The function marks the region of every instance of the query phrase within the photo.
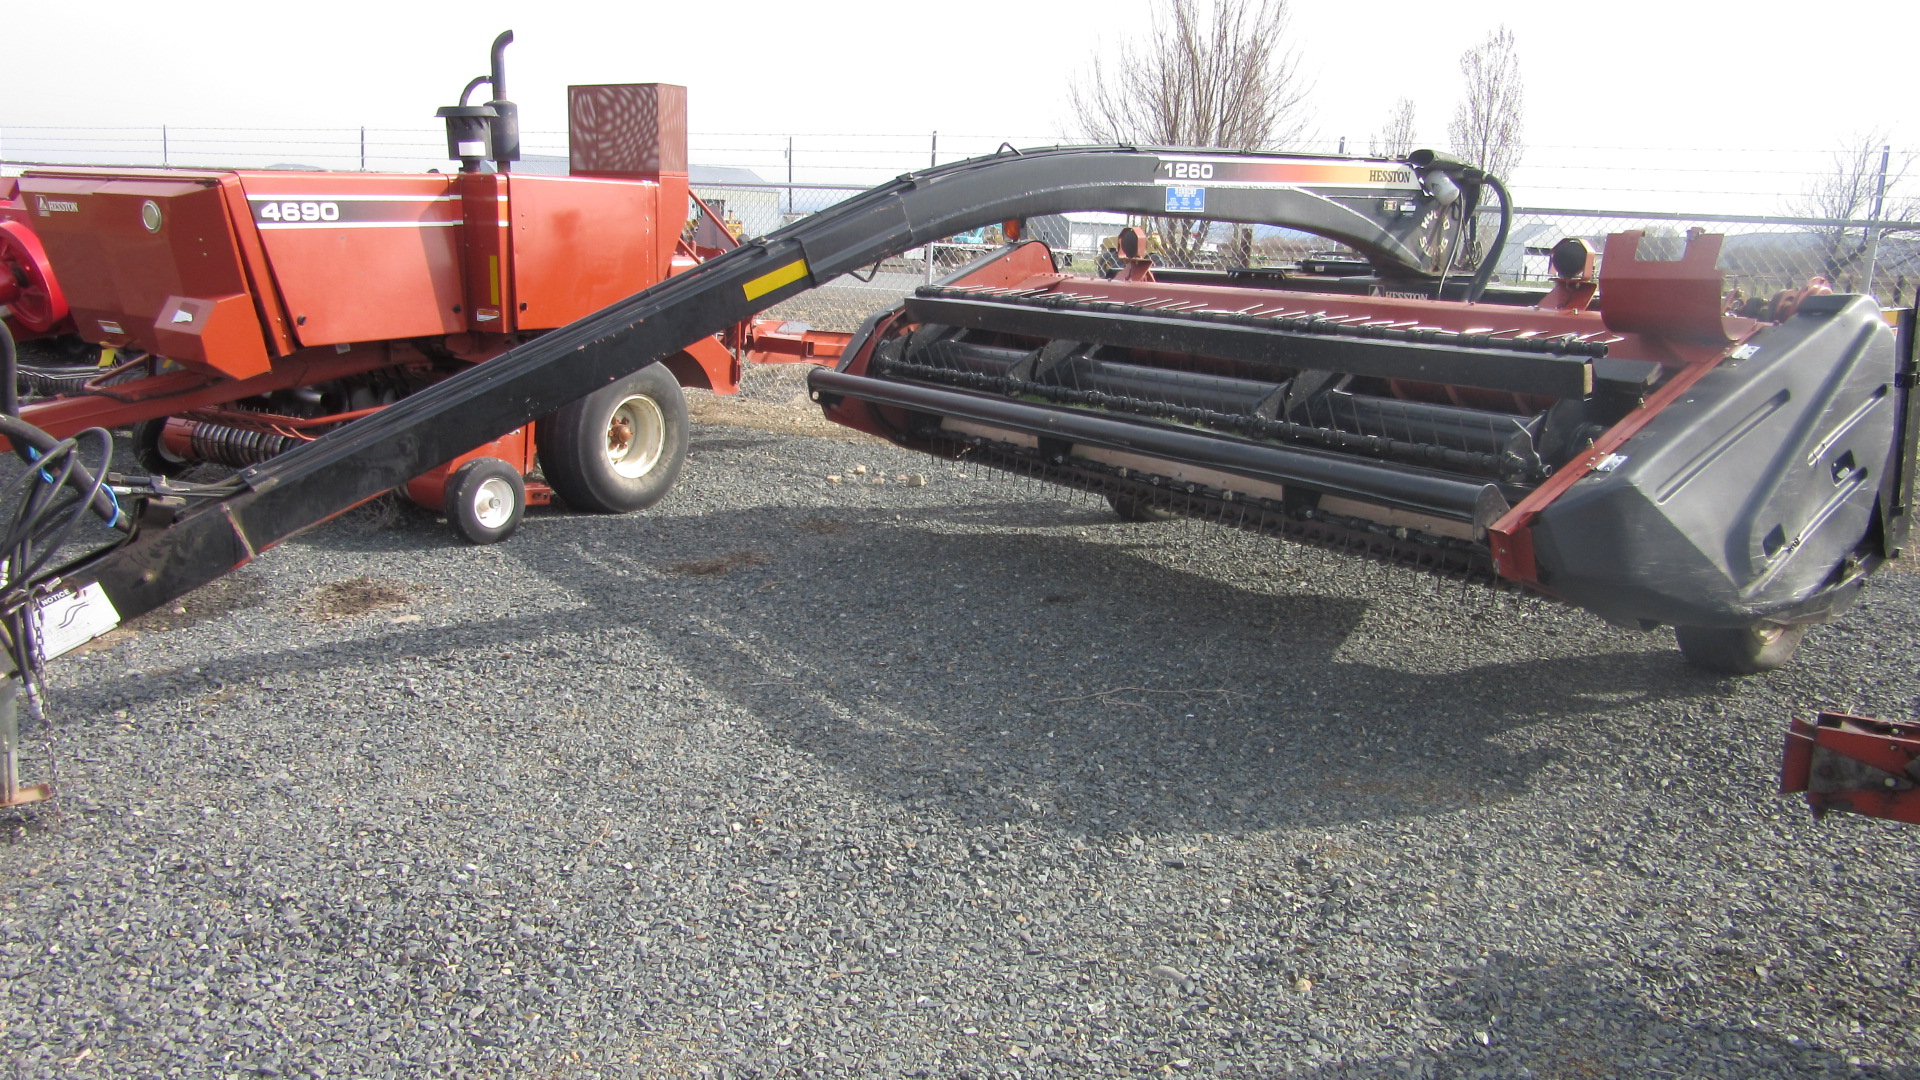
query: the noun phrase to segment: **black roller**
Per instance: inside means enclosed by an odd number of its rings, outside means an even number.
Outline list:
[[[1458,407],[1376,397],[1335,390],[1314,395],[1290,410],[1290,419],[1300,422],[1331,427],[1354,433],[1432,445],[1462,452],[1532,458],[1541,416],[1530,417]]]
[[[1054,385],[1225,413],[1275,418],[1285,385],[1178,370],[1115,362],[1092,357],[1075,357],[1048,371],[1040,381]]]
[[[903,361],[920,369],[971,373],[1009,379],[1009,394],[1055,386],[1229,414],[1275,418],[1285,385],[1120,362],[1082,355],[1070,355],[1049,364],[1042,351],[940,339],[904,352]],[[890,372],[884,360],[877,374]]]
[[[850,398],[986,424],[1029,435],[1124,452],[1357,499],[1484,527],[1508,507],[1498,488],[1489,483],[1302,448],[1272,446],[1143,423],[820,369],[809,373],[809,387],[818,394]]]

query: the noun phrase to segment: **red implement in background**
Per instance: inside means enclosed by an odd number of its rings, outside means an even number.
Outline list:
[[[1920,825],[1920,725],[1891,723],[1834,712],[1822,712],[1811,722],[1795,718],[1787,738],[1781,788],[1783,795],[1802,791],[1817,815],[1837,810]]]
[[[69,319],[67,301],[54,275],[44,247],[31,226],[31,210],[21,197],[17,179],[0,176],[0,318],[17,341],[72,333],[74,327]]]
[[[490,143],[460,142],[461,172],[414,174],[56,167],[34,168],[1,191],[0,241],[0,303],[11,303],[11,321],[33,335],[69,328],[120,363],[109,373],[74,372],[68,392],[26,406],[22,418],[59,437],[90,427],[133,426],[135,454],[155,473],[169,473],[196,461],[252,465],[696,266],[739,243],[687,187],[686,88],[658,83],[571,87],[569,176],[510,173],[518,132]],[[574,471],[575,505],[604,512],[637,508],[662,494],[684,451],[679,401],[640,402],[638,392],[536,440],[534,424],[438,466],[404,487],[417,502],[443,510],[452,473],[476,457],[494,458],[520,475],[534,468],[536,444],[549,453],[545,473]],[[737,391],[743,359],[832,363],[836,340],[771,321],[701,338],[661,361],[677,383],[725,394]],[[667,476],[656,493],[619,495],[606,485],[635,487],[647,468]],[[450,111],[510,115],[511,102],[468,105]],[[553,490],[535,481],[520,500],[549,502]],[[498,171],[485,169],[481,147],[497,156]]]

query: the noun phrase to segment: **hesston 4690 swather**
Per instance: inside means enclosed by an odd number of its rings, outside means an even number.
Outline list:
[[[1717,672],[1752,673],[1785,664],[1808,626],[1835,615],[1906,541],[1911,525],[1915,434],[1912,312],[1895,334],[1869,296],[1785,295],[1758,317],[1729,315],[1716,235],[1690,235],[1678,260],[1642,258],[1640,233],[1610,236],[1601,259],[1576,239],[1555,248],[1551,289],[1504,288],[1490,281],[1511,217],[1504,188],[1481,170],[1422,150],[1397,161],[1126,147],[1067,147],[1000,154],[909,174],[714,258],[245,470],[225,485],[194,489],[123,481],[115,504],[71,448],[12,420],[3,430],[41,455],[59,454],[68,508],[121,519],[125,541],[49,575],[19,564],[9,574],[11,635],[22,667],[226,572],[289,534],[662,362],[704,372],[700,344],[801,291],[921,245],[999,221],[1011,242],[866,322],[833,370],[813,370],[809,385],[829,418],[920,450],[969,459],[1105,495],[1124,517],[1179,513],[1560,599],[1627,626],[1675,625],[1687,657]],[[1367,265],[1328,264],[1326,272],[1182,271],[1153,267],[1138,232],[1122,234],[1120,274],[1108,281],[1063,276],[1046,245],[1021,238],[1027,218],[1077,211],[1272,224],[1341,243]],[[477,306],[504,318],[529,296],[468,260],[466,286],[441,298],[444,341],[476,333]],[[496,176],[446,180],[468,219],[506,233]],[[309,226],[306,191],[279,187],[260,199]],[[160,320],[213,328],[218,308],[178,306]],[[1500,227],[1475,236],[1475,222],[1497,201]],[[1458,269],[1469,249],[1481,250],[1476,270]],[[128,191],[127,214],[154,198]],[[261,231],[324,238],[325,229]]]

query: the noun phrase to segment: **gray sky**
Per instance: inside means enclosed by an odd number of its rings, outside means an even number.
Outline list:
[[[794,134],[799,178],[872,181],[925,161],[928,132],[940,130],[942,155],[986,152],[1004,138],[1023,146],[1072,136],[1068,94],[1095,51],[1147,30],[1151,0],[1087,0],[805,4],[728,0],[707,5],[518,3],[251,5],[214,17],[124,0],[107,0],[15,22],[0,78],[0,155],[32,159],[56,137],[80,147],[78,129],[105,127],[430,129],[434,107],[452,102],[468,77],[483,73],[492,35],[510,27],[509,86],[529,133],[563,132],[566,84],[662,80],[689,85],[696,160],[784,173],[780,148]],[[1779,210],[1780,193],[1799,190],[1841,139],[1883,129],[1896,148],[1920,146],[1911,69],[1890,47],[1920,37],[1920,5],[1875,4],[1870,17],[1796,3],[1431,4],[1386,0],[1352,3],[1297,0],[1293,25],[1321,150],[1343,135],[1360,151],[1399,96],[1415,99],[1421,141],[1440,147],[1459,90],[1458,55],[1503,21],[1515,31],[1527,80],[1527,158],[1511,182],[1522,204],[1689,210]]]

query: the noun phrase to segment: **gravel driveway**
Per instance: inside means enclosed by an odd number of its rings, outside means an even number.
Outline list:
[[[1802,804],[1773,794],[1786,718],[1827,705],[1894,718],[1920,711],[1914,642],[1920,574],[1884,572],[1841,624],[1816,631],[1789,672],[1723,681],[1684,667],[1669,635],[1624,633],[1585,615],[1206,526],[1117,524],[1101,503],[865,442],[823,437],[796,408],[792,373],[771,373],[740,407],[705,402],[682,483],[656,510],[618,519],[536,511],[509,543],[470,548],[423,511],[391,507],[349,514],[53,668],[57,728],[28,736],[27,781],[57,765],[61,810],[8,821],[0,856],[0,1076],[984,1077],[988,1076],[1625,1077],[1920,1076],[1920,830],[1847,816],[1814,824]]]

